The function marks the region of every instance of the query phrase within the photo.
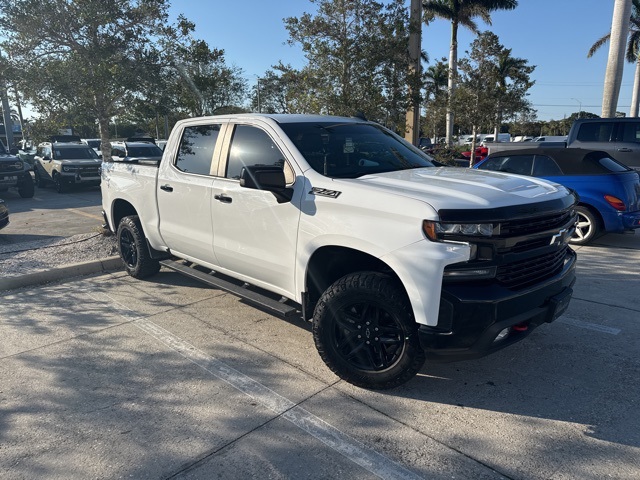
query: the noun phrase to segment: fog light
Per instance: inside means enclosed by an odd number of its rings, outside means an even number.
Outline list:
[[[510,328],[506,328],[499,332],[497,336],[495,337],[494,342],[498,342],[506,338],[509,334],[511,329]]]

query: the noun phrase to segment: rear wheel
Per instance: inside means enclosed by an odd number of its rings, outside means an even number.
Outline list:
[[[128,274],[135,278],[142,279],[156,274],[160,269],[160,265],[158,261],[151,258],[140,222],[138,215],[124,217],[120,222],[117,231],[117,242],[120,256],[123,261],[126,270]]]
[[[395,387],[411,379],[420,370],[426,358],[418,340],[417,325],[412,317],[409,303],[405,293],[392,278],[376,272],[358,272],[339,279],[323,294],[315,309],[313,327],[314,340],[321,357],[328,367],[342,379],[357,386],[370,389],[386,389]]]
[[[578,219],[574,233],[569,242],[576,245],[585,245],[597,237],[600,233],[600,227],[599,220],[593,212],[587,208],[582,206],[577,206],[576,211]]]

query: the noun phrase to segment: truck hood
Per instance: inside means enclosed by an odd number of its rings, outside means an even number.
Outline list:
[[[568,190],[561,185],[534,178],[498,172],[479,171],[474,169],[448,167],[412,169],[364,176],[357,179],[364,184],[380,188],[392,193],[422,200],[438,210],[442,208],[496,208],[506,206],[527,204],[560,198],[568,195]]]

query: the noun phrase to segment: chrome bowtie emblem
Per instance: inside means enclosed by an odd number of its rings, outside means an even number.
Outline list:
[[[561,229],[557,234],[552,236],[551,238],[550,245],[552,245],[557,242],[555,241],[557,240],[559,244],[567,243],[566,242],[566,234],[568,230],[566,229]]]

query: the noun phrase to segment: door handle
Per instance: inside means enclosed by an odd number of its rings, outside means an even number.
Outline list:
[[[165,184],[167,185],[162,185],[161,184],[160,189],[164,191],[171,192],[173,191],[173,187],[169,186],[171,185]]]
[[[232,198],[227,196],[224,194],[216,194],[218,195],[214,195],[214,199],[215,199],[223,203],[232,203]]]
[[[630,148],[618,148],[617,151],[620,152],[627,153],[632,152],[632,149]]]

